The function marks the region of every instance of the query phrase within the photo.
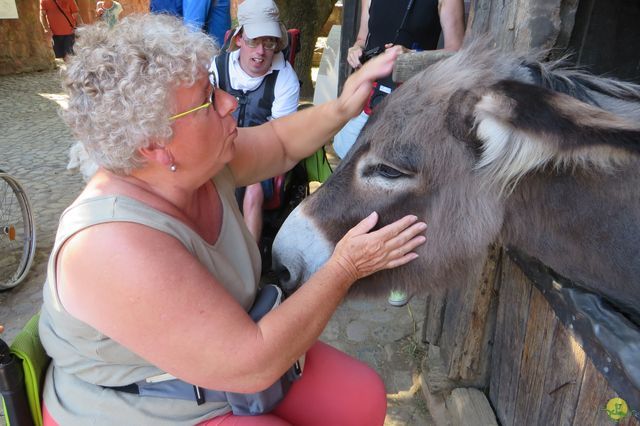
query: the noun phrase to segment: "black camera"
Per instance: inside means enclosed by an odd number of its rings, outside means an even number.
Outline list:
[[[363,64],[374,57],[384,52],[385,50],[384,48],[380,46],[376,46],[376,47],[370,49],[363,52],[363,53],[359,59],[361,64]]]

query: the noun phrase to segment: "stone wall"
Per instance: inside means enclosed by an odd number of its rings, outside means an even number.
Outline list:
[[[42,70],[53,69],[55,64],[52,48],[45,39],[39,19],[39,0],[16,0],[19,19],[0,19],[0,40],[2,40],[2,49],[0,49],[0,75],[12,74]],[[143,13],[149,11],[149,0],[119,0],[123,7],[122,17],[132,13]],[[94,21],[96,0],[77,0],[84,23],[90,23]]]

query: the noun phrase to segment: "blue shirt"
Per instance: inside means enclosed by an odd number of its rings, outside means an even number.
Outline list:
[[[207,33],[215,39],[219,46],[223,45],[225,33],[231,28],[230,7],[230,0],[184,0],[182,3],[184,20],[185,24],[196,30],[201,30],[206,28]]]
[[[183,15],[183,9],[182,0],[150,0],[150,12],[159,14],[164,13],[180,17],[184,16]]]

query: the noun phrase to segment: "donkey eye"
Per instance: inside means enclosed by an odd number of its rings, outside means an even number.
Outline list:
[[[378,164],[375,168],[375,172],[379,175],[385,178],[391,179],[395,179],[400,178],[408,175],[394,168],[384,164]]]

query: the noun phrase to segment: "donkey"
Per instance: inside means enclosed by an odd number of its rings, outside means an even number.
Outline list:
[[[491,50],[486,41],[473,42],[451,57],[430,66],[400,86],[375,111],[346,158],[316,193],[306,199],[287,219],[274,242],[274,270],[278,271],[283,286],[290,292],[328,259],[334,246],[350,227],[374,210],[380,214],[381,227],[407,214],[415,214],[428,224],[427,242],[417,250],[419,258],[400,268],[376,273],[353,286],[353,293],[386,294],[390,287],[416,292],[442,289],[478,279],[492,242],[524,251],[588,290],[599,294],[635,319],[640,319],[640,86],[591,75],[556,62],[541,62],[534,56],[522,56]]]

